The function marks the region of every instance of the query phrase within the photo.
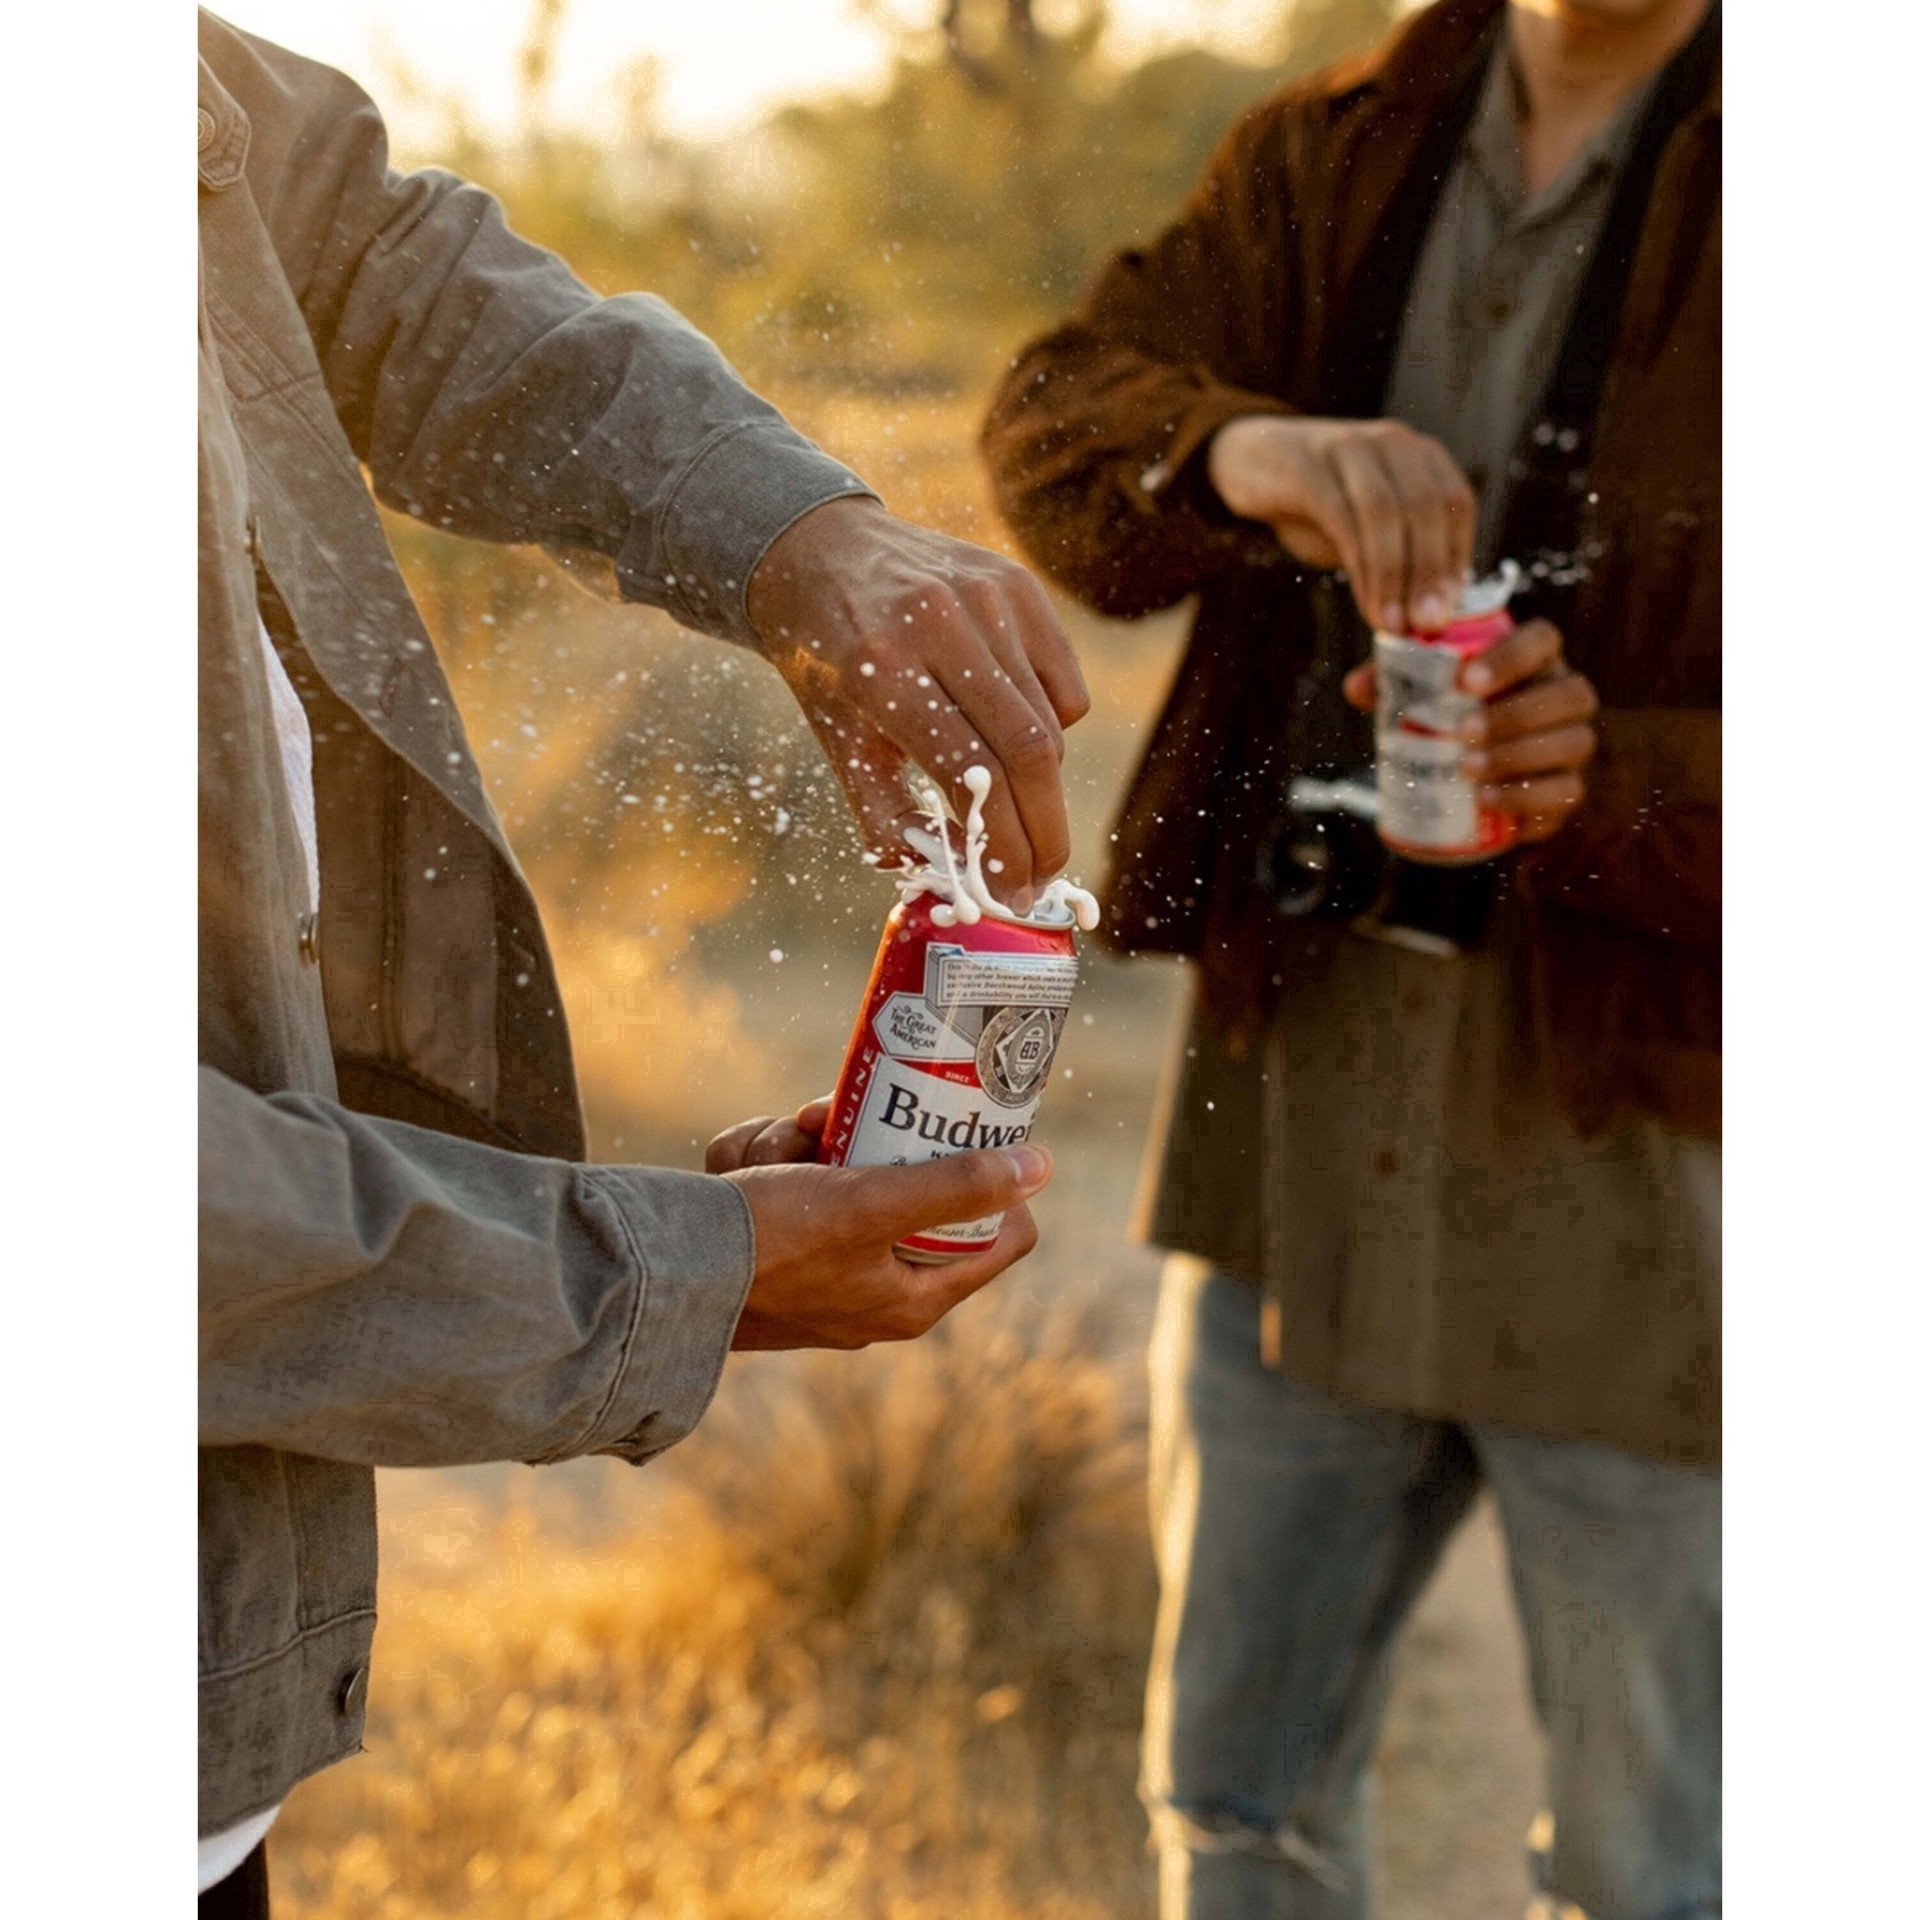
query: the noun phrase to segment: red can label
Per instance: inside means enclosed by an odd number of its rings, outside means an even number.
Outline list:
[[[899,907],[889,919],[829,1115],[820,1157],[829,1164],[853,1166],[914,1163],[973,1149],[1017,1144],[1030,1136],[1077,981],[1078,961],[1073,929],[990,919],[943,929],[931,919],[932,900],[923,898]],[[940,1226],[900,1243],[902,1256],[939,1260],[984,1250],[997,1239],[1001,1216]]]

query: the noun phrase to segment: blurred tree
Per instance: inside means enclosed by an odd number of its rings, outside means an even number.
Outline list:
[[[530,138],[539,138],[543,123],[554,61],[554,49],[565,20],[567,0],[535,0],[518,59],[520,119]]]
[[[945,0],[941,24],[950,65],[980,91],[997,94],[1005,84],[1000,69],[971,49],[965,29],[968,15],[981,9],[967,7],[966,0]],[[1033,50],[1037,40],[1031,0],[991,0],[992,10],[1000,15],[1000,37],[1016,57],[1023,57]]]
[[[608,147],[548,125],[545,98],[568,0],[533,0],[520,56],[519,136],[489,142],[455,115],[441,149],[446,160],[499,192],[520,228],[562,252],[597,288],[649,287],[685,309],[763,383],[901,394],[977,390],[1012,341],[1055,315],[1107,252],[1149,234],[1179,204],[1229,120],[1278,82],[1370,42],[1404,9],[1403,0],[1299,0],[1278,10],[1260,60],[1248,64],[1193,46],[1127,66],[1109,57],[1103,0],[943,0],[907,13],[883,0],[861,0],[862,9],[894,42],[893,71],[877,99],[830,98],[784,109],[765,128],[714,148],[669,137],[657,119],[657,72],[642,62],[625,74],[622,137]]]
[[[1268,53],[1282,80],[1309,73],[1352,54],[1378,41],[1394,21],[1411,10],[1408,0],[1293,0],[1277,13],[1268,38]]]

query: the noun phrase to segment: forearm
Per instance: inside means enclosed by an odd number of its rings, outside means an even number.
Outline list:
[[[554,1460],[603,1451],[643,1460],[681,1439],[701,1415],[715,1387],[754,1264],[750,1216],[734,1188],[705,1176],[632,1168],[588,1167],[516,1154],[352,1112],[312,1095],[258,1095],[205,1067],[200,1070],[200,1442],[209,1445],[255,1444],[376,1465],[440,1465],[491,1460]]]
[[[642,293],[599,299],[560,259],[514,235],[491,195],[444,172],[393,173],[379,112],[346,77],[203,18],[202,47],[256,123],[248,178],[312,338],[331,402],[386,503],[456,533],[505,542],[535,542],[601,559],[595,580],[701,630],[750,641],[743,596],[754,566],[783,529],[822,500],[869,490],[747,389],[714,346],[662,302]]]
[[[1277,545],[1268,529],[1234,517],[1219,505],[1206,478],[1206,452],[1214,433],[1232,419],[1287,411],[1276,398],[1222,381],[1203,366],[1161,359],[1107,336],[1079,319],[1036,342],[1016,360],[996,397],[981,439],[1000,509],[1033,563],[1101,612],[1129,618],[1171,604],[1228,567],[1277,557]]]
[[[826,500],[872,494],[858,475],[814,446],[739,381],[711,343],[652,295],[623,295],[568,314],[515,347],[508,365],[478,339],[425,414],[408,404],[418,380],[405,368],[392,379],[393,403],[379,409],[368,461],[383,499],[411,514],[480,538],[544,544],[588,585],[613,597],[663,608],[684,626],[750,645],[756,641],[744,604],[747,586],[764,555],[792,524]],[[538,321],[526,307],[496,317],[508,339]]]
[[[1520,860],[1519,885],[1529,898],[1609,918],[1645,932],[1692,944],[1709,944],[1721,938],[1721,717],[1719,712],[1681,709],[1604,709],[1596,723],[1599,746],[1587,773],[1587,797],[1563,830]]]
[[[1111,260],[1068,321],[1022,351],[1000,385],[982,437],[1001,509],[1036,563],[1102,610],[1128,615],[1171,603],[1230,565],[1278,555],[1270,532],[1223,511],[1206,480],[1206,443],[1230,418],[1289,411],[1280,390],[1281,344],[1298,324],[1299,274],[1283,136],[1288,107],[1279,101],[1246,117],[1228,134],[1182,214],[1148,245]]]

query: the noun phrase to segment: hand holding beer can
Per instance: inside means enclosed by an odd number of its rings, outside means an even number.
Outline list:
[[[1056,881],[1027,916],[1017,916],[991,899],[983,879],[985,769],[974,768],[964,777],[973,797],[967,825],[965,869],[955,861],[942,817],[926,840],[927,864],[902,878],[902,898],[889,917],[832,1102],[819,1154],[824,1164],[849,1166],[914,1163],[964,1151],[1015,1145],[1028,1139],[1068,1014],[1079,970],[1075,930],[1098,921],[1092,896]],[[998,1239],[1001,1215],[912,1234],[895,1249],[905,1259],[937,1263],[984,1250]]]
[[[1442,629],[1401,634],[1375,631],[1372,649],[1376,672],[1375,727],[1379,835],[1389,848],[1407,858],[1433,864],[1469,864],[1493,857],[1514,845],[1519,827],[1512,817],[1482,803],[1476,782],[1463,770],[1467,722],[1485,709],[1485,702],[1465,690],[1460,679],[1467,663],[1492,648],[1515,628],[1506,605],[1519,582],[1519,569],[1509,560],[1495,576],[1468,584],[1452,619]]]

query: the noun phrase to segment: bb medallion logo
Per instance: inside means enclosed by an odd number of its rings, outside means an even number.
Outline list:
[[[1044,1084],[1060,1029],[1060,1009],[1005,1007],[985,1024],[974,1056],[982,1090],[998,1105],[1013,1107],[1029,1105]]]

